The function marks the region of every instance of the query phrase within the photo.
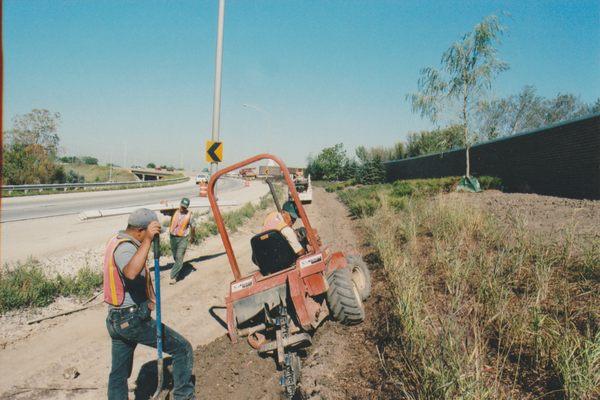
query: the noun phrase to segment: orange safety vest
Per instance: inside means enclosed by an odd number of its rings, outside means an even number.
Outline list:
[[[184,236],[186,230],[191,220],[192,212],[188,211],[182,219],[180,210],[176,210],[171,220],[170,226],[169,230],[171,235],[177,236],[181,237]]]
[[[125,298],[125,292],[126,292],[124,279],[114,259],[114,253],[118,246],[125,242],[134,242],[130,239],[116,235],[110,239],[107,245],[104,256],[103,277],[103,281],[104,301],[109,304],[116,306],[122,305]],[[150,301],[155,302],[154,290],[147,265],[145,265],[146,293]]]
[[[269,213],[265,219],[263,226],[263,232],[270,230],[276,230],[280,231],[288,225],[285,221],[283,215],[276,211]]]

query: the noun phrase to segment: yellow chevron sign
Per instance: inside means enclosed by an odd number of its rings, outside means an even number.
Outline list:
[[[223,143],[209,140],[206,140],[206,154],[205,158],[207,163],[217,163],[222,161],[223,157]]]

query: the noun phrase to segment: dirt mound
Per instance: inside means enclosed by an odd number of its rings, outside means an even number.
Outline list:
[[[195,352],[195,364],[194,373],[196,377],[196,388],[197,396],[201,399],[223,400],[234,399],[252,399],[271,400],[280,399],[282,391],[279,381],[279,373],[276,369],[274,360],[270,358],[261,358],[254,349],[249,346],[246,340],[241,339],[234,345],[227,336],[223,336],[209,344],[199,347]]]
[[[599,236],[598,226],[600,226],[600,201],[582,200],[532,194],[514,193],[505,193],[493,190],[480,193],[454,193],[447,195],[452,199],[467,198],[469,203],[490,212],[502,221],[512,224],[521,219],[525,224],[525,228],[538,233],[556,235],[569,231],[582,236]]]

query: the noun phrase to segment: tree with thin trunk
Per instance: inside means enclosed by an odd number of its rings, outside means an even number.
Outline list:
[[[431,67],[423,68],[418,83],[418,92],[406,96],[412,104],[413,111],[418,112],[423,116],[431,119],[433,123],[437,124],[444,119],[451,123],[459,123],[464,132],[464,139],[466,150],[466,177],[470,176],[471,169],[470,162],[470,148],[476,136],[473,128],[475,115],[490,89],[493,80],[499,73],[508,69],[508,64],[498,59],[496,47],[504,30],[497,16],[492,15],[485,18],[475,26],[473,31],[466,34],[443,53],[441,60],[441,70]]]

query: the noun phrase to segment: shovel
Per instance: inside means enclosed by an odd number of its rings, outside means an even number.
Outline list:
[[[162,394],[163,386],[163,353],[162,332],[161,309],[160,284],[160,268],[159,264],[160,252],[160,240],[159,235],[156,235],[153,240],[154,267],[155,289],[156,330],[157,346],[157,365],[158,379],[157,388],[152,398],[157,400],[163,398]]]

